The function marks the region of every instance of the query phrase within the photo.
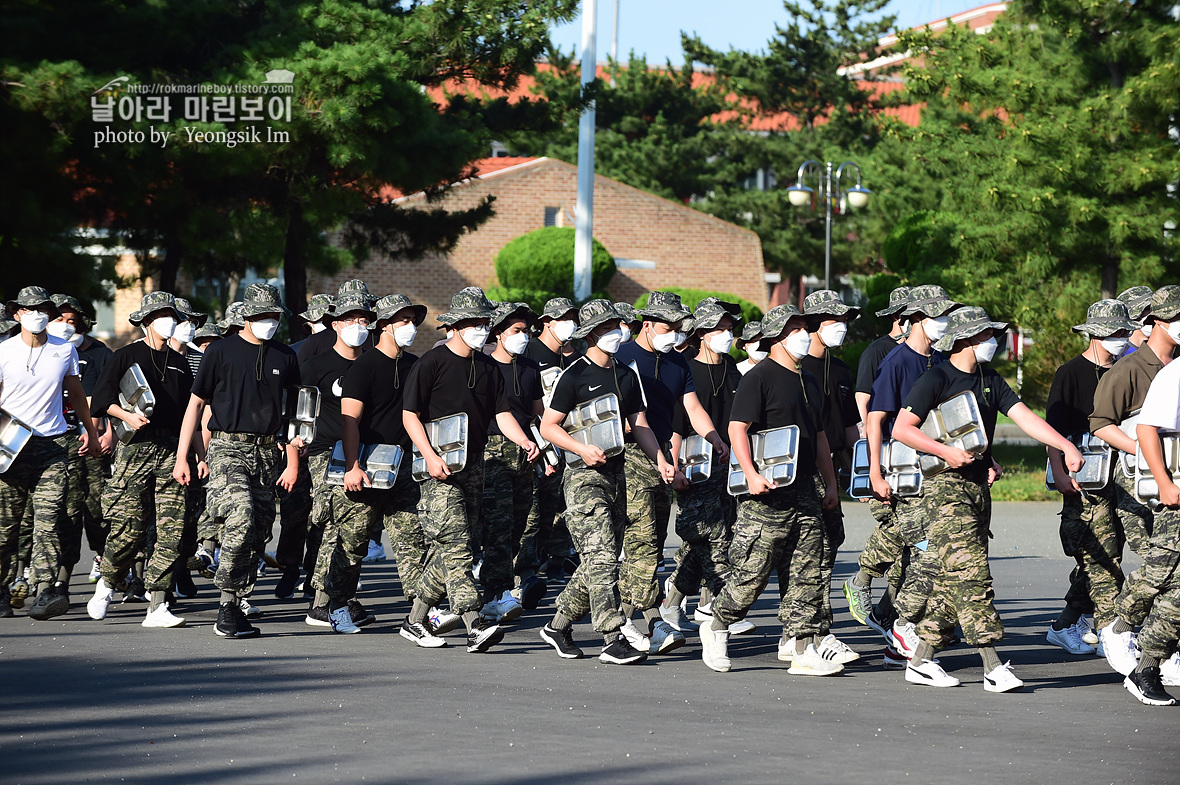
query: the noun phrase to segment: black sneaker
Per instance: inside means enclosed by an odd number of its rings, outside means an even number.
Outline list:
[[[237,603],[229,603],[220,605],[218,617],[214,630],[217,636],[231,638],[250,638],[260,635],[260,630],[249,623]]]
[[[642,663],[648,657],[647,653],[634,648],[621,632],[615,640],[608,645],[603,647],[599,657],[600,662],[612,664],[626,665]]]
[[[312,605],[309,609],[305,619],[305,623],[310,626],[323,627],[331,627],[328,606],[316,606]]]
[[[378,620],[376,616],[368,612],[360,602],[355,599],[350,599],[348,603],[351,618],[354,625],[358,627],[363,627],[371,624]]]
[[[1168,706],[1173,705],[1177,702],[1163,687],[1159,667],[1154,666],[1134,671],[1125,678],[1124,685],[1141,703],[1151,706]]]
[[[566,659],[580,659],[584,657],[584,652],[574,644],[572,637],[572,627],[568,627],[563,630],[556,630],[547,622],[539,633],[541,638],[555,648],[560,657]]]
[[[504,631],[498,624],[492,623],[480,618],[472,626],[468,636],[467,653],[479,653],[486,652],[503,639]]]
[[[535,575],[526,578],[522,583],[520,588],[521,600],[521,604],[525,610],[535,610],[547,591],[547,582]]]
[[[546,562],[545,567],[545,571],[547,579],[556,583],[560,583],[566,581],[566,573],[564,563],[566,559],[550,556]]]
[[[280,599],[291,599],[294,594],[296,586],[299,580],[300,571],[298,567],[293,568],[285,568],[276,584],[274,591],[275,596]]]
[[[122,601],[124,603],[140,603],[147,602],[146,590],[142,580],[137,577],[132,579],[128,580],[126,589],[125,589]]]
[[[198,590],[192,578],[191,572],[186,569],[177,569],[174,574],[174,588],[177,597],[184,598],[191,598],[197,596]]]
[[[68,590],[59,582],[56,586],[48,587],[39,594],[27,613],[28,617],[38,620],[44,620],[65,614],[69,609],[69,599]]]
[[[12,608],[10,597],[7,587],[2,587],[0,590],[0,618],[10,618],[15,615]]]

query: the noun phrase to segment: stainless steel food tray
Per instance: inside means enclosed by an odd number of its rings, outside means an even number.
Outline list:
[[[761,475],[781,488],[791,485],[796,477],[800,431],[796,424],[753,434],[750,438],[752,458]],[[731,495],[738,496],[749,492],[744,473],[731,449],[727,482],[728,491]]]
[[[369,475],[372,489],[391,489],[395,483],[404,452],[399,444],[379,444],[360,445],[359,466]],[[346,469],[346,464],[342,442],[337,440],[327,466],[324,479],[327,484],[343,486]]]
[[[711,476],[714,451],[712,444],[698,434],[692,434],[682,439],[680,453],[678,457],[679,467],[690,483],[698,483],[703,482]]]
[[[468,440],[468,415],[463,412],[424,423],[425,430],[432,447],[452,473],[461,471],[466,467]],[[415,445],[412,450],[413,460],[411,470],[413,478],[420,483],[430,476],[424,458]]]
[[[574,439],[584,444],[593,444],[601,448],[608,458],[621,454],[624,449],[624,435],[619,401],[616,394],[610,393],[579,405],[566,416],[563,427]],[[578,454],[562,450],[567,466],[573,468],[583,468],[586,464]]]

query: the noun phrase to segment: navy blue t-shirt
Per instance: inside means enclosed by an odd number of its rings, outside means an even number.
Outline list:
[[[622,345],[614,357],[619,365],[630,366],[633,362],[638,370],[647,405],[646,416],[650,427],[659,443],[663,444],[671,440],[675,412],[685,394],[696,390],[692,373],[687,361],[679,352],[671,351],[663,354],[647,351],[634,340]]]
[[[881,363],[879,370],[872,386],[871,398],[867,410],[871,412],[886,412],[887,416],[883,426],[883,441],[890,438],[896,414],[903,408],[906,399],[918,378],[929,369],[943,362],[946,358],[941,352],[935,351],[928,357],[920,354],[911,348],[908,344],[902,343],[890,352]]]

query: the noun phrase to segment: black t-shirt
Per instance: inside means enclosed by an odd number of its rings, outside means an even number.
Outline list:
[[[1097,366],[1082,354],[1065,363],[1056,371],[1048,395],[1045,421],[1061,434],[1076,442],[1089,431],[1089,417],[1094,407],[1094,396],[1100,378],[1110,369]]]
[[[949,362],[944,362],[924,373],[915,383],[905,401],[905,410],[917,415],[920,422],[924,421],[931,410],[958,394],[970,390],[976,398],[984,424],[989,446],[982,459],[982,465],[990,466],[997,413],[1007,414],[1012,407],[1021,402],[1019,397],[996,371],[989,366],[981,364],[975,373],[965,373]]]
[[[646,411],[637,376],[631,369],[615,361],[610,367],[603,367],[582,356],[565,370],[555,386],[549,408],[565,415],[579,405],[613,392],[618,396],[621,416],[625,419],[637,413]],[[609,464],[614,465],[625,460],[621,454],[607,459]]]
[[[733,399],[742,375],[732,357],[727,354],[721,355],[719,364],[708,364],[691,358],[688,363],[694,382],[698,399],[709,416],[716,430],[725,443],[729,444],[728,425]],[[681,402],[677,407],[673,427],[674,432],[684,437],[695,433]]]
[[[808,478],[815,474],[818,436],[822,429],[820,421],[821,392],[816,378],[806,370],[796,373],[768,358],[756,364],[741,380],[730,411],[730,421],[750,423],[750,434],[796,424],[800,428],[796,477]]]
[[[583,355],[575,349],[572,354],[567,356],[553,351],[538,338],[532,338],[526,346],[523,356],[537,363],[541,371],[553,366],[561,368],[567,367]]]
[[[334,349],[315,356],[301,363],[299,370],[302,385],[317,387],[320,393],[320,407],[316,422],[316,436],[308,450],[308,455],[317,455],[331,452],[336,442],[342,439],[342,418],[340,401],[343,394],[343,379],[356,361],[343,357]]]
[[[845,427],[855,427],[859,419],[859,413],[855,403],[851,368],[840,359],[833,357],[829,351],[824,357],[815,357],[808,355],[802,359],[802,367],[817,378],[823,398],[821,406],[821,419],[831,450],[835,453],[853,447],[845,442]]]
[[[119,406],[120,382],[125,372],[134,364],[138,364],[155,398],[155,407],[147,425],[138,432],[144,437],[153,436],[176,437],[179,433],[194,381],[191,371],[182,356],[170,348],[160,352],[155,351],[141,339],[113,353],[105,365],[92,394],[92,410],[103,415],[111,405]]]
[[[638,370],[646,399],[648,422],[658,442],[662,445],[670,440],[673,430],[673,420],[677,408],[683,405],[683,395],[696,390],[692,373],[685,358],[678,352],[657,353],[646,350],[634,340],[622,345],[615,356],[616,362],[628,366],[634,362]]]
[[[95,387],[105,365],[113,355],[112,350],[103,343],[90,337],[90,345],[84,349],[77,350],[81,382],[85,395],[92,396]]]
[[[866,393],[871,393],[874,380],[881,362],[898,344],[891,335],[885,335],[870,343],[861,355],[858,366],[856,378],[855,392]]]
[[[398,444],[405,450],[410,450],[410,440],[404,428],[403,414],[403,394],[410,370],[418,360],[418,356],[403,350],[396,360],[379,350],[365,353],[353,363],[343,379],[343,397],[360,401],[364,407],[359,427],[361,442],[367,444]]]
[[[338,339],[338,335],[330,326],[329,328],[314,334],[303,340],[295,343],[290,348],[296,352],[297,360],[301,365],[309,359],[320,354],[326,353],[332,349]],[[362,353],[374,347],[373,335],[371,330],[361,347]]]
[[[488,355],[496,364],[503,375],[505,392],[509,405],[509,409],[524,432],[529,434],[529,424],[533,417],[534,404],[542,398],[542,391],[539,365],[525,356],[518,356],[514,362],[502,363]],[[502,435],[498,426],[493,419],[490,428],[490,433]]]
[[[278,435],[281,425],[283,389],[300,385],[299,367],[295,353],[287,346],[276,341],[267,341],[260,345],[252,344],[238,334],[213,342],[206,350],[192,392],[210,403],[212,412],[209,426],[211,431],[265,435]]]
[[[495,361],[481,352],[473,352],[470,357],[461,357],[444,344],[426,352],[410,370],[407,378],[403,401],[403,409],[417,413],[424,423],[462,412],[468,413],[468,460],[481,455],[486,445],[489,428],[497,413],[510,411],[502,377]]]

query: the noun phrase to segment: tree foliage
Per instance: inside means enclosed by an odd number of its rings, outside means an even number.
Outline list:
[[[746,322],[760,320],[764,314],[756,304],[738,296],[723,292],[671,286],[661,288],[661,291],[671,292],[680,296],[683,307],[690,311],[694,311],[701,300],[711,297],[716,297],[722,301],[737,304],[741,309],[742,319]],[[649,297],[649,293],[645,293],[638,298],[634,304],[637,309],[646,307]]]

